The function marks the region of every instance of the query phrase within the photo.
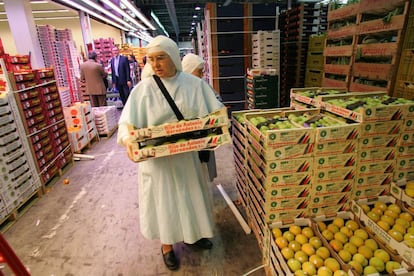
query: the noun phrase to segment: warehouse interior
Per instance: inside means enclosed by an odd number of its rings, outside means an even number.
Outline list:
[[[9,275],[258,275],[273,276],[311,275],[324,276],[389,275],[414,276],[414,1],[408,0],[255,1],[223,0],[206,1],[142,0],[0,0],[0,274]],[[117,144],[118,121],[123,108],[119,92],[112,88],[112,49],[118,46],[122,56],[135,56],[138,75],[146,62],[146,46],[156,35],[166,35],[177,43],[181,57],[193,52],[204,61],[203,78],[216,91],[225,107],[221,112],[190,120],[199,144],[205,146],[194,149],[192,142],[173,139],[182,133],[183,122],[131,130],[136,148],[133,163],[128,157],[125,148]],[[137,165],[149,159],[176,154],[181,152],[208,149],[214,150],[218,176],[210,183],[213,194],[214,233],[212,250],[205,250],[182,243],[174,244],[174,251],[180,261],[180,268],[174,272],[166,267],[159,241],[145,239],[140,232]],[[106,106],[94,106],[80,76],[80,66],[93,49],[107,74]],[[168,139],[166,144],[145,148],[152,138]]]

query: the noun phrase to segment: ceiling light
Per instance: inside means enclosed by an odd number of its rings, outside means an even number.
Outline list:
[[[195,13],[193,16],[193,18],[197,18],[198,17]]]
[[[32,12],[33,14],[44,13],[60,13],[69,12],[69,10],[65,9],[52,9],[50,10],[33,10]]]
[[[114,10],[122,15],[132,22],[133,24],[137,25],[140,29],[145,30],[146,28],[146,27],[142,25],[118,6],[113,3],[112,1],[108,0],[100,0]]]
[[[34,18],[35,21],[48,20],[56,20],[73,19],[79,19],[79,16],[62,16],[60,17],[40,17]]]
[[[116,27],[125,31],[129,30],[123,26],[120,25],[111,20],[110,19],[98,14],[90,9],[84,6],[70,0],[59,0],[62,2],[78,10],[88,13],[88,14],[93,16],[98,19],[102,20]]]
[[[169,36],[169,35],[167,31],[166,31],[164,26],[163,25],[159,20],[155,13],[154,14],[152,10],[151,12],[151,16],[156,23],[157,23],[160,28],[165,34],[168,38]]]
[[[152,30],[156,30],[156,29],[151,23],[137,8],[137,7],[128,0],[121,0],[121,4],[122,3],[129,9],[142,21]]]
[[[107,10],[103,7],[89,0],[80,0],[95,9],[110,17],[114,20],[126,26],[135,31],[138,29],[135,27],[123,20],[118,17]],[[73,2],[70,0],[64,0],[67,1]]]
[[[200,9],[201,11],[201,7],[197,5],[195,8],[195,10],[199,11]]]

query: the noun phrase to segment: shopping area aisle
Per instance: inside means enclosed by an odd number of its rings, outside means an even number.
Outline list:
[[[221,183],[232,199],[237,199],[237,193],[234,186],[234,175],[232,149],[231,145],[224,145],[216,150],[218,175],[213,184],[216,223],[215,236],[212,240],[214,245],[211,251],[203,251],[180,244],[175,246],[176,254],[180,257],[181,267],[177,272],[170,272],[165,266],[162,260],[159,241],[150,241],[141,236],[139,229],[137,194],[137,165],[128,159],[124,148],[116,145],[116,134],[108,139],[102,139],[94,144],[84,153],[95,156],[94,160],[76,161],[49,189],[4,235],[17,254],[33,275],[52,275],[56,276],[71,275],[121,275],[125,276],[150,275],[243,275],[262,265],[261,254],[253,233],[246,235],[215,185]],[[260,269],[248,275],[264,275],[264,270]],[[71,182],[66,185],[62,182],[66,177]]]

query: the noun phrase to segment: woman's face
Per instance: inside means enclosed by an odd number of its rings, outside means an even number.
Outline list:
[[[195,69],[192,73],[193,75],[197,77],[202,78],[204,74],[204,69],[203,67],[199,67]]]
[[[157,76],[161,78],[166,77],[171,77],[175,75],[176,73],[176,68],[172,60],[167,53],[162,51],[163,52],[155,52],[147,55],[147,61],[151,66],[154,72]]]

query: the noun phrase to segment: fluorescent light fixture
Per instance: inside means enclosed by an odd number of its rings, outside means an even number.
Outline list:
[[[114,10],[119,13],[123,16],[125,17],[129,20],[134,24],[140,28],[140,29],[145,30],[146,28],[138,22],[132,17],[119,7],[109,0],[102,0],[100,1],[104,3]]]
[[[61,17],[46,17],[34,18],[35,21],[50,20],[55,20],[72,19],[79,19],[79,16],[63,16]]]
[[[89,0],[80,0],[85,3],[91,7],[97,10],[110,17],[114,20],[126,26],[135,31],[139,30],[133,26],[125,21],[121,19],[115,15],[111,13],[102,6],[97,4],[96,3]],[[66,0],[64,1],[68,1],[72,2],[71,0]],[[102,17],[101,15],[100,17]]]
[[[155,13],[154,14],[152,10],[151,12],[151,16],[156,23],[157,23],[161,30],[163,30],[163,31],[168,38],[169,36],[169,35],[167,31],[165,29],[163,25],[159,20]]]
[[[128,29],[107,18],[100,15],[84,6],[70,0],[59,0],[62,2],[74,8],[82,11],[88,13],[88,14],[93,16],[98,19],[100,19],[116,27],[125,31],[128,31]]]
[[[32,12],[33,14],[44,13],[60,13],[69,12],[69,10],[65,9],[54,9],[56,10],[50,9],[52,10],[33,10]]]
[[[130,10],[145,24],[152,30],[156,30],[156,29],[151,23],[137,8],[137,7],[128,0],[121,0],[122,5],[123,4]]]

